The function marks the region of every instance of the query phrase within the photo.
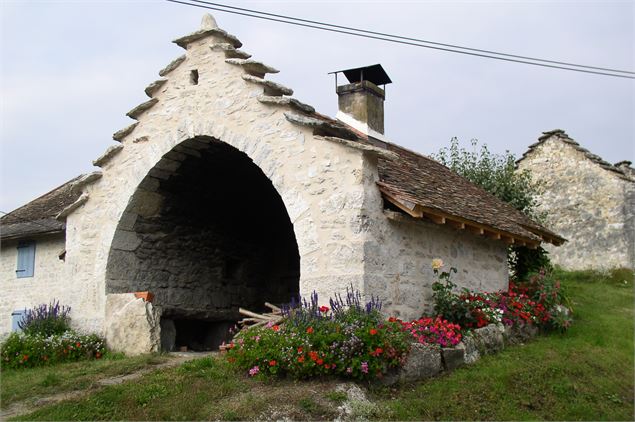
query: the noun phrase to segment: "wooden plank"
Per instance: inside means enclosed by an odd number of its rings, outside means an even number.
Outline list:
[[[420,210],[419,211],[415,205],[413,208],[409,208],[407,203],[405,203],[409,201],[403,201],[382,190],[380,185],[380,190],[385,198],[390,202],[412,217],[417,218],[421,218],[423,215]]]
[[[447,219],[447,224],[455,228],[460,230],[464,230],[466,227],[465,223],[458,221],[450,219]]]

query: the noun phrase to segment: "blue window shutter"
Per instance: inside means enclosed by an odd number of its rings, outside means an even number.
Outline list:
[[[18,252],[17,265],[16,272],[17,278],[33,277],[34,273],[35,255],[35,242],[31,241],[27,242],[21,242],[18,246],[17,250]]]
[[[24,318],[26,311],[27,310],[16,310],[12,312],[12,332],[17,332],[22,331],[19,326],[18,323]]]

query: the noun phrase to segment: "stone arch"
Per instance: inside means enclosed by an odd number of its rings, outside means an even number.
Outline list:
[[[208,349],[216,347],[223,340],[228,328],[239,318],[238,306],[261,311],[265,302],[282,303],[299,294],[300,256],[293,225],[283,199],[267,176],[248,155],[229,144],[208,136],[194,136],[179,143],[161,157],[143,179],[131,197],[116,228],[110,247],[106,268],[106,294],[150,291],[155,294],[154,304],[161,309],[161,340],[163,350],[185,345],[192,349]]]

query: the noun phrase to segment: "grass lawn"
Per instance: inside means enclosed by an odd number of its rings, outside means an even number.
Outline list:
[[[443,419],[448,420],[508,420],[537,419],[560,420],[633,420],[634,368],[634,300],[632,274],[562,273],[561,278],[572,299],[575,312],[575,323],[568,333],[542,336],[523,346],[514,346],[497,355],[485,357],[475,364],[432,380],[389,388],[371,387],[368,395],[374,404],[360,403],[354,408],[356,416],[372,419],[415,420]],[[24,416],[23,420],[93,420],[97,419],[154,420],[230,420],[273,419],[333,419],[337,414],[337,406],[346,397],[335,389],[341,381],[329,380],[302,382],[249,379],[232,371],[222,359],[204,358],[177,367],[158,370],[134,381],[104,388],[85,397],[51,405]],[[20,373],[6,371],[2,378],[2,398],[8,397],[5,388],[19,394]],[[43,387],[45,375],[30,382],[36,390]],[[52,376],[65,377],[67,370],[51,371]],[[7,373],[14,378],[11,384],[4,384]],[[69,375],[64,382],[72,385],[74,376]]]
[[[38,397],[76,390],[92,388],[98,379],[124,375],[149,366],[164,362],[169,358],[158,355],[147,355],[123,358],[117,355],[95,361],[84,361],[60,364],[55,366],[2,371],[0,394],[0,408],[4,409],[15,402]]]

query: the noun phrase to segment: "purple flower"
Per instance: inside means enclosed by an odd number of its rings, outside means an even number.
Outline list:
[[[364,373],[368,373],[368,363],[366,362],[362,362],[361,365],[361,371]]]

